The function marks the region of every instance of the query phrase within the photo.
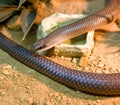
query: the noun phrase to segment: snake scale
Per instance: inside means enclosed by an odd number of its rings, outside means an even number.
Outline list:
[[[5,36],[4,34],[0,33],[0,48],[14,58],[19,61],[38,72],[50,78],[63,84],[76,90],[77,90],[88,93],[98,95],[112,96],[116,95],[120,95],[120,73],[105,74],[101,74],[86,72],[76,70],[65,67],[37,54],[35,52],[28,50],[14,42]],[[94,30],[97,29],[102,26],[108,24],[114,19],[116,18],[120,11],[119,4],[120,6],[120,0],[106,0],[107,4],[107,5],[104,9],[89,16],[76,22],[61,28],[54,32],[52,33],[57,35],[56,38],[58,35],[58,39],[60,38],[59,35],[62,34],[63,34],[64,37],[68,39],[79,34],[85,33],[86,32],[90,30]],[[49,38],[50,37],[46,38],[49,39]]]

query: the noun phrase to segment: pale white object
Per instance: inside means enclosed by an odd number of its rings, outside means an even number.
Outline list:
[[[88,57],[91,53],[92,49],[94,45],[94,31],[91,31],[90,33],[89,31],[86,37],[84,45],[83,42],[81,45],[81,41],[77,42],[77,44],[74,44],[74,42],[70,40],[64,43],[59,44],[55,46],[53,53],[54,54],[60,56],[78,57],[82,56],[86,56]],[[77,14],[72,14],[70,15],[66,14],[56,13],[51,16],[44,19],[38,29],[37,36],[38,39],[40,39],[46,36],[53,31],[57,29],[58,29],[58,28],[71,23],[85,17],[85,15]]]

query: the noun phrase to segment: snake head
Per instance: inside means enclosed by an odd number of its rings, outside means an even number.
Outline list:
[[[35,52],[38,51],[44,51],[49,49],[53,47],[54,47],[53,41],[47,40],[47,38],[43,38],[39,40],[34,43],[31,49],[31,50]]]
[[[31,50],[35,52],[39,50],[41,51],[45,50],[46,46],[44,38],[42,39],[41,39],[35,42],[32,47]]]

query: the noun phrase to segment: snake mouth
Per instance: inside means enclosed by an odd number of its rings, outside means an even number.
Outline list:
[[[54,43],[53,45],[48,43],[50,42],[48,40],[46,44],[46,40],[45,39],[47,38],[42,38],[44,39],[41,39],[35,42],[32,47],[31,50],[34,52],[41,51],[45,51],[53,47]]]
[[[33,52],[41,51],[45,50],[46,46],[45,44],[39,44],[39,41],[38,41],[34,43],[31,49]]]

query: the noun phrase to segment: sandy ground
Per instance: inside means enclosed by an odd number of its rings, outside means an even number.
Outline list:
[[[108,97],[96,96],[80,92],[81,91],[76,91],[56,82],[42,75],[27,67],[15,60],[11,57],[1,50],[0,51],[0,105],[120,105],[120,97]],[[103,73],[107,73],[120,72],[120,39],[120,33],[118,32],[107,32],[97,31],[95,34],[95,45],[92,53],[90,57],[87,58],[83,57],[81,61],[82,63],[86,65],[81,65],[80,60],[79,58],[73,58],[63,57],[53,56],[48,58],[52,60],[61,64],[68,67],[76,69],[81,70],[81,66],[84,66],[86,71],[92,72]],[[35,40],[35,34],[36,28],[33,28],[27,37],[25,41],[21,42],[20,40],[22,39],[22,35],[21,31],[13,31],[9,30],[4,27],[0,27],[0,30],[9,37],[21,45],[29,49],[30,49],[32,44]]]

